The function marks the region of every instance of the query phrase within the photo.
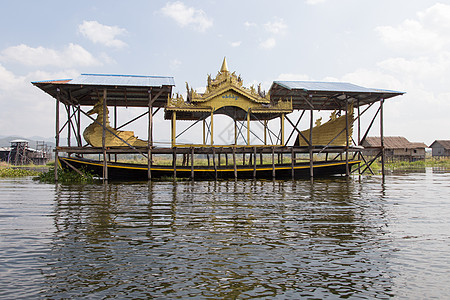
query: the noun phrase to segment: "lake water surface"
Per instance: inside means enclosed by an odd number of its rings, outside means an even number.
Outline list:
[[[214,299],[320,299],[349,298],[449,299],[450,292],[450,172],[428,168],[420,172],[386,176],[384,184],[380,176],[322,179],[307,181],[252,181],[117,183],[85,185],[62,185],[37,183],[29,179],[0,179],[0,299],[26,298],[65,299],[70,298],[145,298],[164,299],[185,298]]]

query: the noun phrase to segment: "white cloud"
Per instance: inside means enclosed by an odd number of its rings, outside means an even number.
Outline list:
[[[170,68],[173,70],[175,70],[179,68],[179,66],[183,63],[180,60],[176,59],[172,59],[169,63]]]
[[[127,44],[116,38],[116,36],[124,34],[127,32],[125,29],[115,26],[110,26],[101,24],[96,21],[84,21],[78,28],[79,32],[84,36],[90,40],[95,43],[101,44],[109,47],[122,48]]]
[[[35,71],[22,76],[18,76],[4,67],[0,63],[0,103],[3,107],[0,111],[0,131],[4,135],[20,135],[24,137],[37,136],[49,137],[54,135],[54,105],[55,101],[52,97],[35,87],[29,82],[53,79],[66,79],[73,78],[80,73],[75,70],[67,70],[54,73],[49,73],[41,71]]]
[[[241,41],[237,41],[235,42],[231,42],[231,47],[239,47],[241,45]]]
[[[257,24],[255,23],[246,21],[245,23],[244,21],[244,26],[248,28],[255,27],[257,27]]]
[[[285,33],[288,26],[285,23],[283,19],[279,18],[278,18],[275,20],[264,24],[264,28],[269,32],[276,35]]]
[[[212,19],[208,17],[204,11],[200,9],[196,9],[192,7],[187,7],[183,2],[177,1],[172,3],[168,3],[160,10],[163,14],[173,19],[182,27],[192,25],[197,31],[203,32],[213,25]]]
[[[275,47],[276,43],[276,40],[273,38],[269,38],[264,41],[260,43],[260,47],[266,49],[270,49],[274,47]]]
[[[275,80],[280,81],[307,81],[312,79],[308,76],[309,75],[303,74],[285,73],[283,73],[279,75],[278,76]]]
[[[375,29],[380,36],[383,42],[390,47],[400,52],[407,53],[411,55],[423,55],[438,52],[448,48],[450,44],[450,5],[442,4],[438,3],[427,9],[421,12],[417,13],[417,18],[404,20],[399,26],[380,26]]]
[[[322,3],[323,3],[327,0],[306,0],[306,4],[310,5],[314,5]]]
[[[39,66],[55,66],[64,68],[76,66],[86,66],[101,65],[101,62],[96,59],[92,54],[79,45],[70,43],[70,44],[60,51],[48,48],[45,48],[40,46],[35,48],[22,44],[17,46],[13,46],[5,49],[1,52],[0,61],[9,62],[18,62],[24,65],[36,67]]]

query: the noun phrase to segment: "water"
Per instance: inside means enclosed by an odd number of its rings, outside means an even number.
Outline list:
[[[421,172],[386,176],[385,183],[378,177],[320,179],[313,181],[258,181],[115,183],[102,185],[60,185],[36,183],[29,179],[0,179],[0,299],[25,298],[63,299],[70,298],[144,298],[167,299],[181,298],[214,299],[333,299],[337,298],[364,299],[375,298],[444,299],[450,296],[450,172],[428,169]]]

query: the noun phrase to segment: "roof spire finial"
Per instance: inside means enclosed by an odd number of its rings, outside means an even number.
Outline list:
[[[228,72],[227,62],[226,61],[226,57],[224,57],[224,58],[220,72]]]

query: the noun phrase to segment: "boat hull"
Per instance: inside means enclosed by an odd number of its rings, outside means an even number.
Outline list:
[[[148,170],[147,165],[108,162],[107,166],[108,180],[148,180]],[[235,178],[234,166],[227,166],[197,166],[194,167],[194,180],[200,180],[231,179]],[[103,161],[99,161],[80,158],[66,157],[59,157],[59,163],[62,168],[69,169],[73,168],[86,170],[95,176],[101,178],[103,175]],[[155,165],[151,167],[151,177],[154,179],[175,178],[186,178],[188,179],[192,177],[192,171],[190,166],[177,166],[175,173],[173,166],[167,166]],[[256,165],[256,175],[253,165],[237,166],[236,173],[238,179],[273,179],[273,169],[272,165]],[[322,162],[315,162],[313,168],[314,177],[321,176],[346,175],[346,161],[324,161]],[[275,164],[274,166],[276,179],[292,179],[292,168],[291,164]],[[310,168],[309,163],[303,163],[294,165],[294,179],[310,178]],[[348,161],[350,171],[352,166],[360,162],[359,161]]]

